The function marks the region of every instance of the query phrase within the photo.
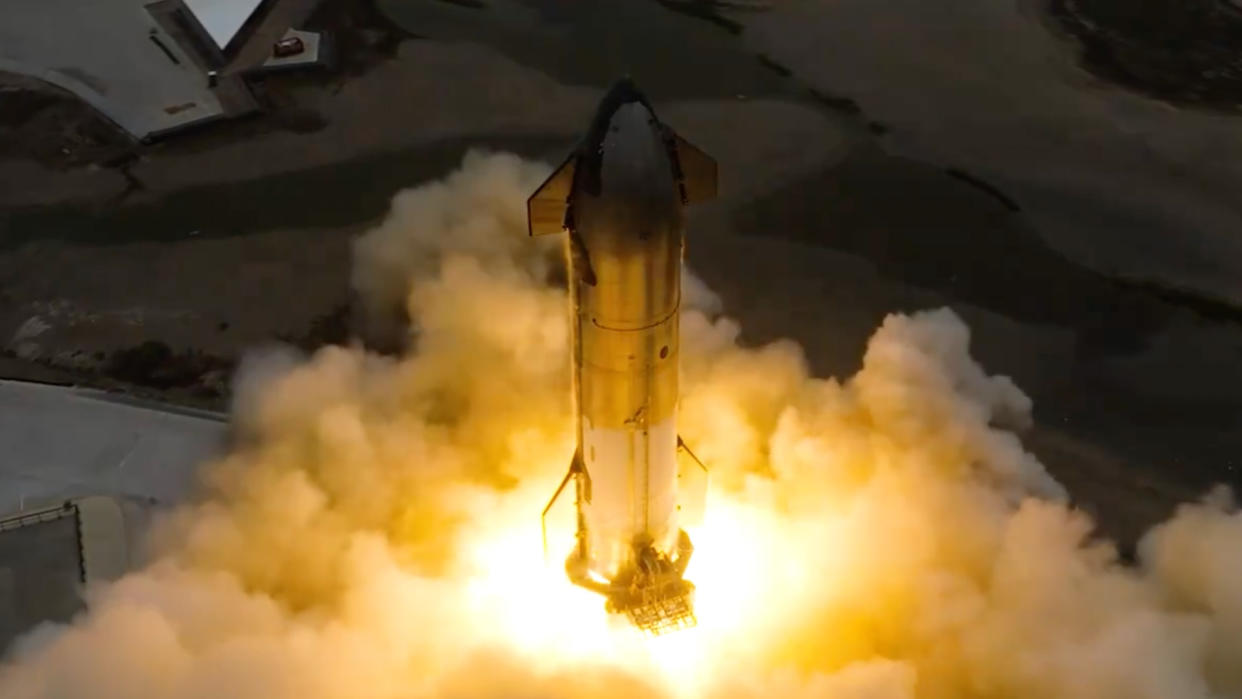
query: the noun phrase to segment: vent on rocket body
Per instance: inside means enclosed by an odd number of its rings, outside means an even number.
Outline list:
[[[679,522],[688,488],[679,487],[679,454],[694,470],[704,469],[676,433],[680,275],[684,238],[683,205],[716,195],[715,162],[658,121],[648,102],[627,79],[616,84],[603,99],[581,144],[528,200],[530,235],[566,232],[573,348],[572,367],[577,446],[567,474],[544,511],[544,517],[571,481],[575,488],[577,519],[576,544],[565,564],[571,581],[605,596],[608,612],[626,614],[637,627],[656,634],[694,624],[691,583],[683,577],[694,547]]]

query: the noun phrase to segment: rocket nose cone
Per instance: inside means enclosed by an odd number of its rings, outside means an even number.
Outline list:
[[[628,77],[624,77],[615,82],[610,88],[603,101],[618,104],[618,105],[636,101],[641,102],[646,100],[632,79]]]
[[[659,124],[650,105],[630,78],[623,78],[615,83],[601,101],[582,145],[575,177],[575,187],[588,194],[599,196],[602,188],[602,172],[606,149],[612,152],[609,160],[648,160],[659,141],[657,132]],[[617,157],[616,152],[624,153]]]
[[[624,105],[637,102],[649,107],[645,97],[630,78],[626,77],[619,80],[611,87],[599,104],[594,122],[598,124],[606,124],[618,110]]]

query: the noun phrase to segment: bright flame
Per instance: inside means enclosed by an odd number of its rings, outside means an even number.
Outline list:
[[[550,531],[549,561],[540,556],[542,536],[536,516],[541,490],[529,489],[483,504],[494,515],[462,545],[466,571],[463,585],[477,638],[501,645],[543,672],[567,671],[584,662],[603,663],[656,680],[670,694],[689,697],[704,695],[730,658],[744,658],[768,642],[766,637],[798,614],[798,604],[816,585],[821,588],[830,581],[813,579],[804,543],[772,510],[723,496],[713,497],[703,524],[688,530],[697,547],[686,577],[696,583],[697,627],[653,638],[640,633],[622,616],[607,616],[602,597],[569,583],[562,565],[573,539],[569,526]]]

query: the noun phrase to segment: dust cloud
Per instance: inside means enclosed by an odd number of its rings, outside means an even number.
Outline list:
[[[113,584],[88,590],[89,610],[70,625],[40,627],[22,640],[0,671],[0,696],[10,699],[58,698],[293,699],[448,697],[1222,697],[1242,694],[1242,523],[1227,491],[1186,506],[1141,541],[1138,565],[1126,567],[1018,437],[1030,419],[1031,401],[1005,377],[990,376],[969,357],[969,329],[948,310],[889,316],[870,341],[860,373],[844,381],[811,377],[799,346],[788,341],[747,349],[709,291],[691,278],[683,327],[682,434],[714,472],[706,519],[690,532],[698,547],[688,575],[697,583],[698,628],[648,641],[604,614],[601,600],[568,584],[559,566],[571,535],[568,520],[555,522],[552,561],[542,559],[538,514],[572,452],[565,297],[558,285],[558,245],[526,238],[523,201],[548,169],[507,155],[475,153],[449,178],[397,195],[389,219],[356,243],[355,280],[360,298],[377,318],[400,318],[408,351],[396,358],[331,346],[308,357],[270,352],[253,358],[238,372],[236,449],[204,470],[201,498],[170,513],[155,529],[152,564]]]

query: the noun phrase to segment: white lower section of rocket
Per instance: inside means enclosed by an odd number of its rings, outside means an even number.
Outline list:
[[[591,500],[583,506],[588,534],[589,566],[592,571],[611,579],[633,562],[636,542],[647,543],[662,551],[669,551],[675,544],[679,531],[677,519],[677,437],[675,412],[658,423],[644,428],[636,425],[633,429],[594,428],[584,417],[583,430],[583,460],[591,485]]]

